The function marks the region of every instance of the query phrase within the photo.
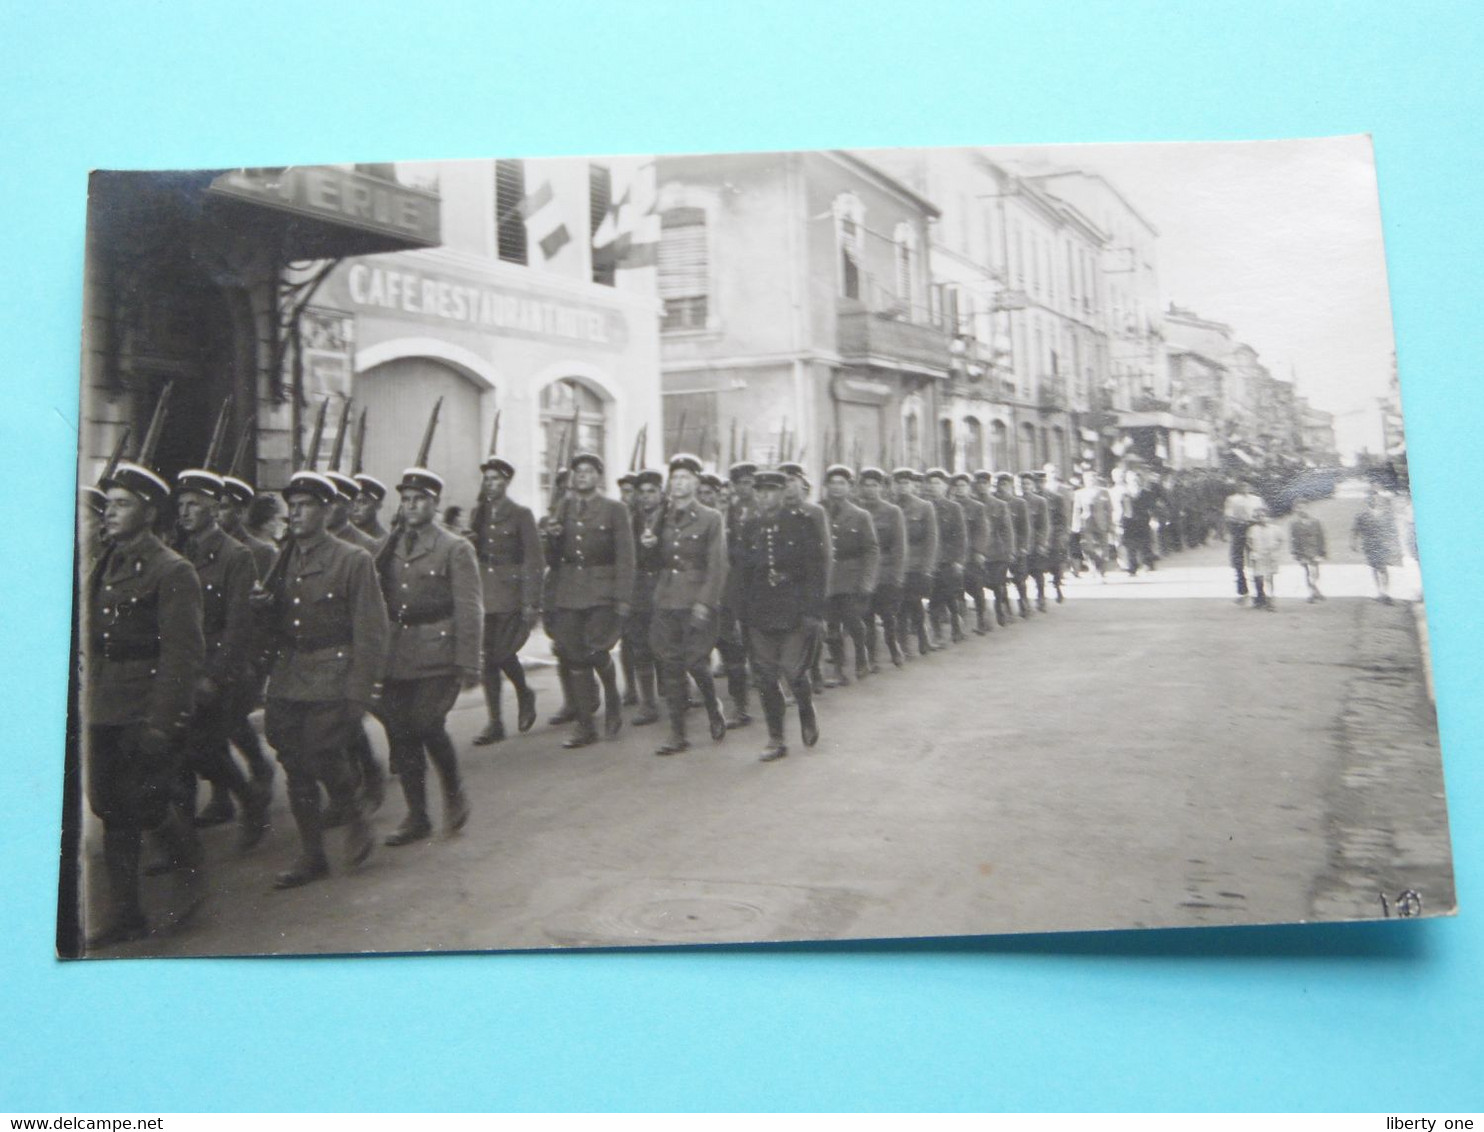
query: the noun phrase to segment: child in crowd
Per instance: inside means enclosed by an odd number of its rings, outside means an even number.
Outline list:
[[[1289,544],[1293,558],[1303,567],[1305,581],[1309,591],[1308,603],[1325,600],[1319,588],[1320,563],[1327,556],[1326,539],[1323,526],[1311,513],[1308,501],[1295,498],[1293,505],[1293,518],[1289,530]]]
[[[1273,595],[1275,576],[1278,569],[1278,559],[1284,544],[1282,529],[1272,523],[1266,505],[1258,504],[1251,513],[1251,524],[1246,533],[1246,548],[1248,572],[1254,582],[1256,591],[1252,608],[1272,611],[1274,607]]]

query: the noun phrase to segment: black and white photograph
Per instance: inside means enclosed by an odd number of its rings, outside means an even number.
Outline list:
[[[83,293],[76,578],[56,951],[67,958],[481,951],[914,938],[1452,916],[1457,907],[1374,159],[1367,136],[1277,141],[510,158],[91,174]]]

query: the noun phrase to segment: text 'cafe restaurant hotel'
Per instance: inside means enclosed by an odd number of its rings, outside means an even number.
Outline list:
[[[367,411],[360,467],[391,486],[414,457],[433,403],[444,399],[428,463],[447,480],[444,504],[472,508],[497,409],[500,413],[499,449],[518,469],[513,495],[538,507],[546,489],[546,458],[576,419],[579,445],[604,454],[611,481],[626,464],[640,423],[659,420],[658,312],[652,258],[614,254],[616,186],[628,201],[641,158],[606,161],[559,159],[257,170],[183,175],[119,174],[104,202],[95,177],[91,202],[82,476],[95,478],[126,423],[134,452],[163,384],[172,382],[170,415],[155,463],[167,475],[202,462],[221,405],[231,399],[226,460],[252,418],[257,424],[240,469],[255,474],[260,490],[280,488],[306,447],[320,402],[329,399],[318,467],[325,468],[348,398],[351,426]],[[342,446],[341,470],[350,472],[357,436],[353,427]]]

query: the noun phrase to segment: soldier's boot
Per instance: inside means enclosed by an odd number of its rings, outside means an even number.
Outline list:
[[[474,746],[483,746],[503,741],[506,735],[502,719],[502,692],[503,680],[501,670],[495,666],[492,671],[485,671],[482,680],[488,715],[488,721],[485,727],[473,740]]]
[[[386,775],[375,758],[364,724],[357,724],[349,744],[355,766],[359,769],[359,790],[352,790],[352,799],[358,802],[354,809],[369,814],[375,813],[384,802]]]
[[[632,723],[636,726],[651,725],[660,719],[656,696],[656,673],[653,663],[645,663],[637,667],[636,675],[639,691],[640,709],[632,719]]]
[[[138,829],[104,829],[103,852],[108,891],[108,914],[106,922],[87,938],[86,945],[89,950],[97,950],[144,938],[149,934],[149,927],[141,907],[139,895],[142,836]]]
[[[271,801],[271,784],[269,780],[253,779],[246,784],[247,794],[244,804],[237,847],[239,851],[246,852],[258,844],[269,828],[269,809]]]
[[[919,656],[925,656],[934,650],[929,640],[926,623],[925,621],[918,621],[916,626],[917,646]]]
[[[1059,604],[1064,602],[1063,581],[1063,573],[1059,570],[1052,574],[1052,580],[1055,596],[1055,601]]]
[[[693,670],[693,676],[701,692],[704,706],[708,719],[710,735],[714,742],[726,738],[727,724],[722,711],[714,679],[706,664],[703,662]]]
[[[274,887],[278,889],[296,888],[328,875],[329,868],[324,849],[321,820],[319,786],[315,779],[300,779],[290,776],[288,784],[288,798],[301,842],[300,856],[290,868],[275,877]]]
[[[599,736],[591,715],[574,711],[573,720],[575,725],[573,733],[562,743],[564,749],[577,749],[585,747],[597,742]]]
[[[832,637],[826,641],[826,647],[828,658],[828,674],[823,676],[821,683],[823,688],[833,688],[848,684],[844,671],[843,662],[843,640],[838,637]]]
[[[989,618],[987,605],[986,601],[980,600],[976,606],[976,625],[975,632],[979,635],[987,635],[992,629],[992,624]]]
[[[951,640],[955,643],[961,643],[965,638],[962,625],[962,616],[957,603],[952,603],[950,607],[949,619],[950,623]]]
[[[230,822],[236,814],[229,787],[226,782],[214,779],[211,783],[211,796],[207,806],[194,817],[194,824],[200,828],[207,828]]]
[[[752,718],[749,713],[749,684],[745,662],[737,665],[729,665],[727,669],[728,694],[733,706],[732,716],[726,720],[727,729],[735,729],[751,724]]]
[[[172,805],[167,811],[165,821],[156,829],[156,835],[164,845],[175,866],[173,870],[175,889],[171,927],[183,927],[193,919],[206,898],[205,855],[196,827],[180,806]]]
[[[427,809],[425,769],[419,768],[415,770],[403,769],[398,777],[407,808],[406,814],[399,826],[384,838],[384,844],[391,847],[398,847],[429,838],[432,828]]]
[[[669,724],[669,733],[666,739],[656,747],[654,754],[658,756],[667,756],[679,753],[688,749],[690,745],[686,736],[686,716],[688,708],[688,694],[685,683],[685,673],[681,672],[668,679],[665,699]]]
[[[229,737],[230,742],[238,749],[248,766],[248,772],[254,782],[263,783],[271,783],[275,773],[273,764],[266,756],[260,739],[246,715],[241,715],[233,725]]]
[[[776,681],[764,685],[759,692],[768,731],[768,743],[760,757],[760,761],[773,761],[785,757],[788,753],[784,740],[784,728],[785,708],[783,694]]]
[[[637,706],[640,702],[636,677],[636,665],[632,650],[625,641],[620,643],[620,662],[622,670],[624,690],[622,698],[622,705],[628,707]]]
[[[871,634],[862,623],[856,623],[850,630],[855,659],[855,680],[859,682],[874,671],[878,671],[871,656],[868,644]]]
[[[806,747],[812,747],[817,743],[819,735],[812,693],[807,681],[801,680],[795,685],[795,692],[800,725],[801,739]]]
[[[462,786],[461,775],[456,752],[446,730],[441,729],[425,738],[425,746],[429,757],[439,777],[444,801],[444,827],[447,834],[459,832],[467,823],[470,813],[468,798]]]
[[[878,634],[879,630],[874,623],[868,623],[865,628],[864,649],[868,673],[879,673],[879,665],[880,641]]]
[[[903,649],[899,640],[896,625],[891,625],[883,627],[883,633],[889,653],[893,665],[900,668],[904,663]]]
[[[561,726],[575,721],[577,717],[572,673],[569,665],[559,662],[557,670],[559,682],[563,695],[563,706],[547,720],[551,726]]]
[[[616,667],[610,654],[605,652],[596,668],[597,674],[602,684],[605,716],[604,733],[609,738],[614,738],[619,732],[623,724],[622,703],[618,687]]]

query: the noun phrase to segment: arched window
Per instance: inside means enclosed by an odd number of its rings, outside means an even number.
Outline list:
[[[956,458],[956,448],[953,423],[951,419],[944,418],[939,420],[938,437],[938,461],[949,470],[954,470]]]
[[[836,198],[834,205],[838,253],[840,294],[845,298],[858,299],[862,297],[864,282],[864,206],[854,194],[846,193]]]
[[[981,422],[972,415],[964,419],[965,432],[964,461],[963,471],[974,471],[985,467],[984,432]]]
[[[1032,423],[1027,422],[1020,425],[1018,431],[1018,467],[1017,471],[1031,470],[1036,464],[1036,429]]]
[[[990,426],[990,469],[997,471],[1009,470],[1011,459],[1008,428],[1003,421],[993,420]]]
[[[540,393],[539,460],[541,493],[545,498],[550,490],[551,461],[564,445],[567,456],[579,451],[589,451],[603,456],[606,451],[607,404],[603,398],[589,386],[575,378],[564,378],[547,385]],[[575,442],[571,439],[575,411],[577,429]]]
[[[914,396],[904,404],[902,418],[903,458],[906,464],[920,467],[923,463],[921,424],[921,407],[919,399]]]
[[[904,314],[915,320],[915,315],[918,305],[917,276],[918,240],[915,228],[906,221],[895,226],[894,237],[895,293]]]
[[[1052,438],[1050,460],[1056,467],[1059,474],[1066,475],[1068,471],[1068,463],[1067,440],[1065,430],[1060,426],[1053,426],[1052,431]]]
[[[659,292],[664,304],[662,330],[704,329],[710,322],[710,261],[705,210],[695,207],[673,207],[661,213],[661,240],[657,259]]]

